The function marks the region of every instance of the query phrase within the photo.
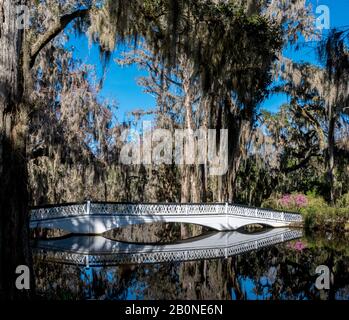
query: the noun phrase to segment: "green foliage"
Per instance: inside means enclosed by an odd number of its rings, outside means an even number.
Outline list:
[[[344,231],[346,223],[349,221],[349,207],[338,207],[340,206],[333,207],[329,205],[325,202],[323,198],[319,197],[309,198],[309,206],[302,210],[302,214],[304,217],[305,225],[306,229],[310,230],[329,231]]]
[[[342,196],[338,201],[338,205],[343,208],[348,208],[349,211],[349,193],[347,193],[343,195]]]

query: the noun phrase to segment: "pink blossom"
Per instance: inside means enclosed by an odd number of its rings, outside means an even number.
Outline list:
[[[295,203],[297,207],[305,207],[307,204],[307,200],[306,196],[302,195],[303,194],[299,194],[295,196]]]
[[[292,200],[291,199],[291,195],[284,195],[280,200],[281,205],[287,207],[291,204]]]
[[[295,208],[293,207],[301,208],[306,206],[307,204],[307,199],[305,195],[301,194],[294,195],[286,194],[287,195],[283,195],[279,201],[280,205],[285,208]]]
[[[301,251],[305,249],[306,247],[306,245],[300,240],[298,241],[297,241],[294,243],[289,244],[289,247],[297,251]]]

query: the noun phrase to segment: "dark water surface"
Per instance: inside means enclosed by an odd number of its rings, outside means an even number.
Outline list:
[[[178,242],[161,244],[145,244],[120,242],[101,237],[70,236],[56,240],[34,241],[33,246],[34,268],[37,291],[44,299],[116,299],[120,300],[137,299],[172,299],[277,300],[349,300],[349,242],[342,236],[325,235],[321,236],[304,236],[300,230],[282,229],[273,229],[261,232],[249,234],[235,232],[223,233],[208,233],[196,238]],[[332,272],[332,280],[329,290],[318,290],[315,285],[317,276],[315,269],[321,265],[326,265]]]

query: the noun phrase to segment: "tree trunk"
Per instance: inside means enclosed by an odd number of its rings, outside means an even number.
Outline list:
[[[240,110],[233,106],[231,99],[228,95],[219,107],[215,116],[215,126],[217,131],[224,128],[228,129],[228,139],[229,143],[228,148],[228,171],[225,175],[217,177],[217,194],[215,198],[219,202],[228,202],[232,203],[234,200],[237,176],[240,165],[242,155],[241,152],[241,146],[245,144],[245,138],[244,136],[250,126],[250,119],[245,119]],[[220,141],[218,141],[217,149],[218,149]]]
[[[0,295],[2,299],[28,298],[32,290],[17,290],[15,286],[16,274],[16,267],[20,265],[31,266],[30,259],[28,232],[28,202],[27,179],[26,152],[27,114],[22,100],[24,83],[22,71],[22,44],[23,32],[17,25],[17,6],[25,4],[26,1],[0,0],[0,178],[1,184],[0,195]]]
[[[330,191],[329,189],[329,197],[331,204],[334,204],[335,200],[335,180],[334,169],[335,163],[334,156],[335,138],[334,134],[335,128],[335,124],[336,120],[334,116],[333,117],[332,112],[329,113],[328,146],[328,166],[327,173]]]
[[[193,119],[192,108],[193,96],[191,84],[191,69],[189,66],[185,66],[183,73],[183,84],[184,100],[183,105],[185,112],[185,123],[184,128],[190,130],[190,129],[194,130],[193,125]],[[192,196],[191,192],[193,191],[191,186],[193,182],[192,180],[193,170],[192,165],[186,164],[185,151],[185,147],[183,151],[184,161],[184,165],[182,165],[181,174],[181,203],[187,203],[192,202]],[[181,235],[182,239],[189,237],[189,232],[188,225],[184,224],[181,224]],[[187,144],[186,140],[184,143]]]

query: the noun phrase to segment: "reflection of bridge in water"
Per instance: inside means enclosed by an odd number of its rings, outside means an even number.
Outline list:
[[[89,266],[107,266],[123,264],[156,263],[178,261],[189,261],[205,259],[224,258],[240,254],[302,237],[302,231],[298,229],[281,228],[279,229],[270,229],[261,233],[247,234],[234,231],[230,232],[218,232],[203,236],[172,244],[143,244],[129,243],[110,240],[100,236],[73,236],[66,238],[36,241],[33,247],[33,253],[35,257],[43,261],[70,264]]]
[[[30,228],[34,228],[39,227],[43,228],[58,229],[73,233],[86,234],[100,234],[113,229],[123,227],[128,225],[152,223],[184,223],[202,225],[220,231],[235,230],[247,225],[254,224],[259,224],[274,227],[284,227],[302,223],[302,217],[298,214],[230,204],[134,204],[112,203],[94,203],[88,202],[83,204],[73,204],[41,208],[34,208],[31,212]]]

